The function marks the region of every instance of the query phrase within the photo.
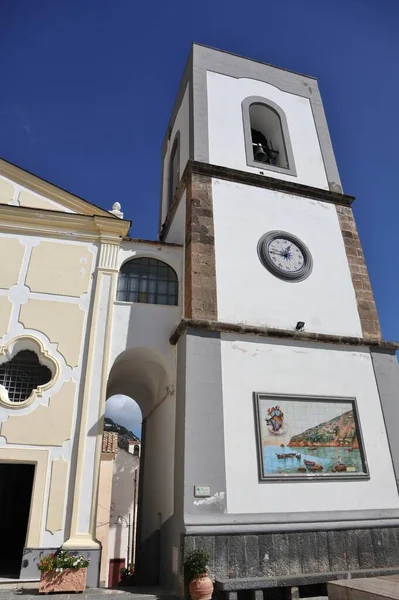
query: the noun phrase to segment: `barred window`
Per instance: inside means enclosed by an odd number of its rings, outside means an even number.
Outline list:
[[[28,350],[22,350],[15,355],[10,361],[0,364],[0,385],[4,386],[4,390],[7,399],[11,402],[23,402],[29,398],[33,390],[38,388],[38,386],[46,384],[51,380],[52,374],[49,368],[41,364],[35,352]]]
[[[163,262],[152,258],[138,258],[125,263],[120,270],[118,281],[117,296],[117,300],[121,301],[165,305],[177,305],[178,301],[178,280],[175,271],[169,266]]]

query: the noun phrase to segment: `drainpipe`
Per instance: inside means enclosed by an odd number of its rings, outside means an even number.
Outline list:
[[[133,565],[135,561],[136,539],[136,508],[137,486],[137,469],[135,469],[134,476],[134,486],[133,509],[133,517],[132,536],[131,559],[131,564]]]

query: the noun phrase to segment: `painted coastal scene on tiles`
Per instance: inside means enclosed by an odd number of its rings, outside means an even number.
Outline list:
[[[312,476],[332,477],[354,475],[363,476],[367,473],[364,461],[355,405],[354,401],[284,398],[256,394],[256,405],[259,435],[258,439],[262,478],[291,476],[308,478]]]

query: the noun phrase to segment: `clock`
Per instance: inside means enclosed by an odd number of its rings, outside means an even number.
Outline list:
[[[258,255],[263,265],[274,275],[286,281],[296,282],[301,281],[308,277],[311,273],[313,261],[310,252],[304,243],[299,239],[293,235],[284,231],[271,231],[262,236],[258,243]]]

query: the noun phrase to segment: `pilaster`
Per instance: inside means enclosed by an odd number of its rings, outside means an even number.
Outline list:
[[[93,548],[99,545],[95,538],[99,472],[102,447],[103,418],[105,407],[109,352],[112,325],[113,303],[115,297],[118,273],[118,254],[121,238],[110,235],[106,236],[102,235],[98,261],[92,311],[87,350],[86,372],[85,372],[80,424],[78,434],[72,514],[71,519],[70,537],[63,545],[67,548]]]

